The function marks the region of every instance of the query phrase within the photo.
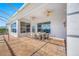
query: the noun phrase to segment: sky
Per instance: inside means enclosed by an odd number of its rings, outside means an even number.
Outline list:
[[[10,3],[10,5],[6,3],[0,3],[0,26],[3,27],[1,26],[6,26],[6,22],[7,22],[9,17],[11,17],[15,12],[16,14],[16,11],[24,4],[22,3]],[[16,7],[16,10],[11,7],[12,5],[15,9]]]

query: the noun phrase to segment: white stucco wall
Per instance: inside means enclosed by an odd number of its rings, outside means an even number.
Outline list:
[[[14,21],[8,25],[7,26],[9,31],[9,35],[11,35],[15,37],[18,37],[18,31],[19,31],[18,28],[18,20],[16,20]],[[15,33],[11,31],[11,24],[15,23],[16,21],[16,30],[17,32]]]
[[[67,16],[67,36],[68,34],[67,39],[67,55],[70,56],[79,56],[79,51],[78,53],[79,49],[79,13],[75,13],[76,14],[68,15]],[[67,12],[68,10],[67,14],[73,13],[75,12],[79,12],[79,3],[71,3],[67,5]]]
[[[36,17],[38,18],[34,20],[33,19],[32,24],[34,23],[34,24],[46,22],[50,21],[51,23],[51,34],[50,34],[53,38],[53,36],[64,39],[66,38],[66,28],[64,26],[64,22],[66,19],[66,4],[46,4],[45,6],[41,7],[38,9],[37,9],[31,13],[31,14]],[[46,17],[44,13],[43,15],[44,12],[43,11],[47,10],[45,9],[50,10],[50,8],[53,13],[53,15],[49,17]],[[51,9],[51,7],[52,7],[52,8]],[[39,11],[39,12],[38,13],[38,11]]]
[[[66,36],[66,29],[65,31],[66,28],[64,26],[64,22],[66,19],[66,4],[59,4],[58,8],[57,6],[58,9],[55,9],[54,12],[53,18],[51,20],[52,25],[51,30],[52,28],[52,34],[53,34],[57,37],[60,38],[64,38],[65,40]],[[53,36],[54,35],[52,35],[52,36]]]

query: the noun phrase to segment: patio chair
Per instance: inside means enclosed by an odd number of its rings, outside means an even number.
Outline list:
[[[35,33],[34,36],[35,39],[39,39],[39,34],[37,33]]]
[[[49,39],[49,33],[46,33],[46,39]]]
[[[39,33],[39,39],[42,40],[42,35],[43,34]]]
[[[44,41],[45,39],[49,39],[49,34],[48,33],[44,33],[43,36]]]

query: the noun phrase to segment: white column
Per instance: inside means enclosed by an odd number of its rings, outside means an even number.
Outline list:
[[[17,30],[17,37],[21,36],[20,35],[20,21],[18,20],[16,20],[16,24]]]
[[[32,36],[32,21],[30,24],[30,33]]]
[[[79,56],[79,4],[75,3],[71,4],[68,4],[67,7],[68,14],[67,17],[67,55],[70,56]]]
[[[38,27],[37,29],[37,24],[35,24],[35,31],[37,34]]]

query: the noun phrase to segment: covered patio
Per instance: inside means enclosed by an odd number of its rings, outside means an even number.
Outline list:
[[[17,7],[18,9],[14,12],[16,13],[12,12],[14,13],[6,20],[8,20],[6,24],[7,31],[6,35],[4,32],[3,35],[0,35],[1,38],[0,43],[0,53],[1,51],[0,55],[11,56],[65,56],[66,54],[66,45],[65,41],[66,37],[66,30],[65,32],[66,24],[66,11],[65,13],[66,9],[66,4],[61,4],[57,3],[53,4],[46,3],[48,4],[38,3],[33,4],[35,3],[26,4],[26,3],[24,4],[19,7]],[[16,4],[9,4],[7,5],[14,9],[15,11],[14,5]],[[2,4],[5,5],[6,7],[6,4]],[[4,20],[3,18],[2,21]]]

